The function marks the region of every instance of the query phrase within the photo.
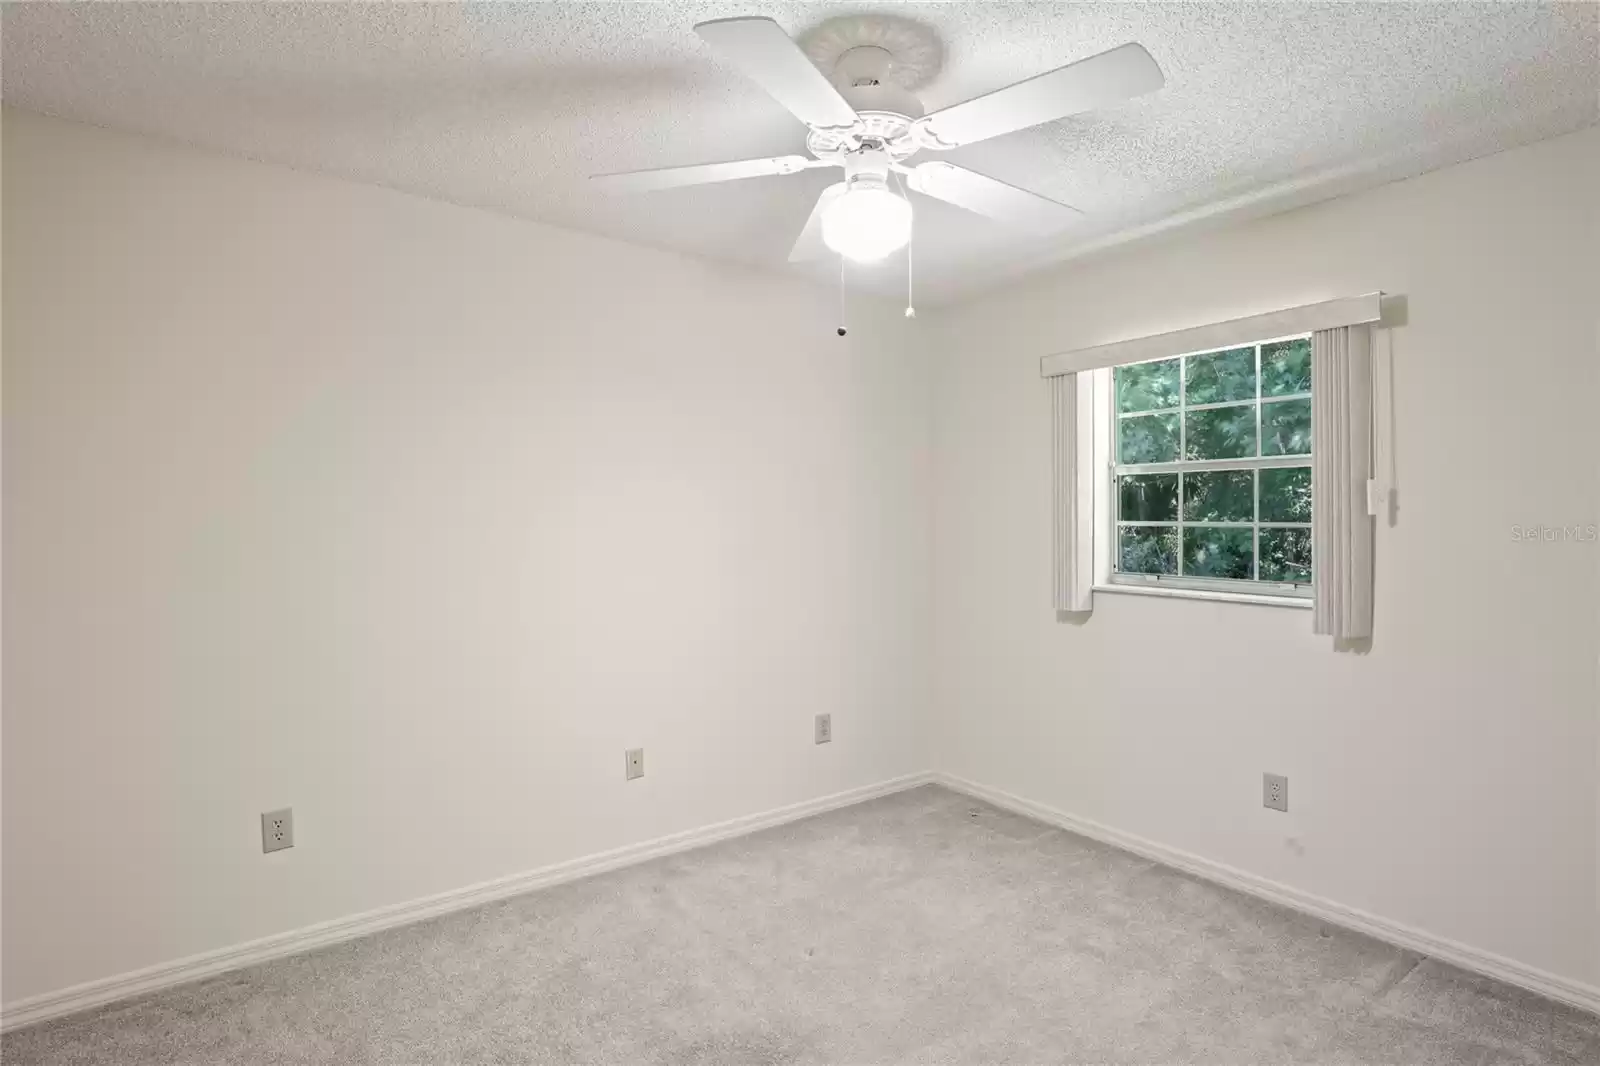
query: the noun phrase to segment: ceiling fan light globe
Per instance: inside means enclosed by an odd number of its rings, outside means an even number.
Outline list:
[[[912,208],[906,201],[883,187],[851,188],[829,206],[822,218],[822,238],[827,247],[850,260],[863,263],[879,261],[908,243],[912,227]]]

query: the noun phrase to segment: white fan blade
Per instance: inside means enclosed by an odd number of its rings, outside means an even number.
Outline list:
[[[943,161],[930,161],[907,169],[908,183],[912,189],[1023,230],[1055,230],[1083,216],[1079,210],[997,180]]]
[[[846,191],[846,183],[840,182],[823,190],[790,253],[789,260],[795,262],[819,258],[827,254],[828,250],[822,239],[822,217],[829,205]]]
[[[917,129],[938,147],[953,148],[1127,100],[1161,88],[1165,79],[1157,63],[1140,44],[1129,43],[934,113],[918,121]]]
[[[593,176],[590,180],[608,192],[641,192],[754,177],[795,173],[813,167],[833,164],[800,156],[784,156],[768,158],[623,172]]]
[[[856,113],[823,74],[775,21],[764,17],[740,17],[707,21],[694,26],[695,31],[726,59],[808,126],[823,128],[849,128],[857,121]]]

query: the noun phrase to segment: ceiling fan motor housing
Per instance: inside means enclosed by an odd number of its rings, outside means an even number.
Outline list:
[[[926,113],[914,91],[936,75],[942,63],[942,45],[931,29],[908,19],[890,15],[849,15],[828,20],[807,33],[802,43],[808,56],[858,114],[859,120],[850,130],[812,130],[807,148],[820,159],[841,160],[862,148],[882,147],[892,162],[900,162],[924,147],[912,138],[912,124]]]
[[[900,162],[922,147],[912,137],[912,124],[926,112],[916,96],[893,78],[895,55],[883,48],[869,45],[849,48],[840,55],[834,64],[832,82],[858,115],[858,122],[848,131],[815,129],[808,138],[808,147],[818,158],[851,160],[863,149],[880,150],[887,154],[887,161]]]

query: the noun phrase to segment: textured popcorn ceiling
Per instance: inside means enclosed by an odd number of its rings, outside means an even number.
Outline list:
[[[946,158],[1082,208],[1087,218],[1049,242],[919,198],[916,270],[923,303],[981,289],[1005,276],[1167,227],[1273,211],[1595,123],[1600,92],[1600,6],[1592,3],[802,4],[747,0],[739,3],[351,4],[6,4],[3,13],[3,92],[6,103],[71,119],[166,136],[230,152],[716,258],[786,269],[786,251],[834,169],[630,197],[607,197],[585,187],[587,173],[803,152],[804,127],[708,51],[690,27],[705,18],[767,13],[796,35],[836,14],[887,10],[930,25],[944,41],[945,67],[920,94],[930,111],[1133,39],[1143,43],[1167,73],[1166,89],[1130,103],[950,152]],[[890,293],[904,285],[902,262],[853,275]]]

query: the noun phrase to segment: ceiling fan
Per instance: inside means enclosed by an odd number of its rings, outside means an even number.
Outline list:
[[[918,151],[956,148],[1145,94],[1165,84],[1161,69],[1141,44],[1129,43],[930,114],[904,85],[932,72],[928,68],[905,77],[907,65],[928,67],[927,31],[902,20],[868,16],[831,22],[832,79],[769,17],[739,17],[706,21],[693,27],[700,37],[810,128],[807,145],[812,157],[796,155],[605,174],[592,179],[599,187],[618,192],[638,192],[841,166],[846,180],[824,189],[790,254],[791,261],[815,258],[828,249],[859,263],[879,260],[908,243],[913,212],[907,199],[893,190],[890,181],[987,217],[1031,231],[1054,229],[1080,215],[1076,209],[948,162],[935,160],[906,164]]]

